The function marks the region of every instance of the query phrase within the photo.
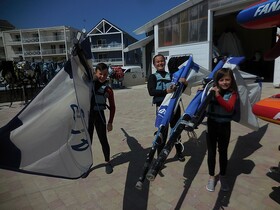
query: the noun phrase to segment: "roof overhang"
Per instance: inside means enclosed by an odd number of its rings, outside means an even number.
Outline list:
[[[177,14],[182,11],[203,1],[204,0],[188,0],[182,3],[170,10],[166,12],[161,15],[150,21],[144,25],[133,31],[137,35],[146,33],[152,31],[154,26],[170,17],[171,17],[176,14]]]
[[[126,47],[123,51],[124,52],[128,52],[142,47],[146,45],[151,41],[154,39],[154,35],[150,35],[150,36],[144,38]]]

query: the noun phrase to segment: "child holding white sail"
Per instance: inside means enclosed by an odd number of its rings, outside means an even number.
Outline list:
[[[219,154],[219,167],[220,165],[219,179],[221,183],[221,191],[228,191],[229,187],[226,178],[226,174],[228,159],[228,148],[231,132],[231,122],[234,112],[235,105],[237,100],[238,94],[237,86],[234,78],[232,70],[227,68],[222,68],[216,72],[214,79],[215,85],[211,88],[215,93],[207,108],[207,131],[206,135],[208,156],[207,160],[209,173],[209,178],[208,183],[206,187],[207,190],[212,192],[215,188],[215,175],[216,155],[217,147]]]

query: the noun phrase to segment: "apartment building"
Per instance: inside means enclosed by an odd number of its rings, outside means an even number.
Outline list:
[[[6,58],[6,60],[17,61],[23,59],[32,62],[49,61],[53,61],[55,62],[68,60],[73,44],[73,40],[76,36],[78,30],[70,27],[64,26],[58,26],[56,27],[39,28],[27,29],[18,29],[3,31],[2,36]]]
[[[90,38],[91,45],[91,49],[93,56],[93,67],[100,62],[103,62],[109,65],[114,66],[137,65],[141,65],[141,49],[136,49],[125,53],[124,50],[127,46],[138,41],[136,39],[118,27],[103,18],[93,29],[89,31],[88,35]]]
[[[12,30],[15,28],[13,25],[6,20],[4,20],[0,19],[0,61],[6,60],[5,49],[4,50],[3,35],[3,31]]]

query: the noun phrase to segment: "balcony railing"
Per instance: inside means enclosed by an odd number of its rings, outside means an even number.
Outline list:
[[[6,42],[9,44],[13,44],[14,45],[23,43],[23,44],[27,43],[31,43],[46,42],[59,42],[64,41],[69,39],[63,35],[59,35],[57,36],[41,36],[39,40],[39,37],[35,37],[25,38],[22,37],[21,39],[19,38],[14,38],[11,40]]]
[[[101,59],[93,59],[94,62],[111,62],[118,61],[122,61],[122,58],[103,58]]]
[[[123,48],[123,45],[120,43],[113,43],[109,44],[106,44],[92,45],[91,49],[93,50],[91,51],[102,50],[106,50],[104,49],[108,50],[121,49]]]
[[[21,39],[12,39],[11,41],[7,41],[7,45],[8,44],[21,45]]]
[[[30,50],[28,51],[24,51],[24,55],[26,56],[39,55],[41,54],[40,50]]]
[[[24,43],[28,43],[39,42],[39,38],[23,38],[22,41]]]
[[[93,58],[92,63],[94,66],[101,62],[112,65],[123,65],[123,60],[120,58],[105,58],[101,59],[94,59]]]
[[[40,39],[41,42],[50,42],[61,41],[65,41],[65,39],[64,35],[59,35],[57,36],[41,36]]]
[[[66,53],[66,49],[64,48],[60,48],[62,49],[45,49],[41,50],[43,55],[50,54],[65,54]]]

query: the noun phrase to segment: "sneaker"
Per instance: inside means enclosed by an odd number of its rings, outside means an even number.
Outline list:
[[[137,188],[135,189],[142,190],[143,183],[140,181],[138,181],[135,186]]]
[[[178,154],[176,155],[178,160],[181,162],[184,162],[185,160],[185,158],[181,152],[180,154]]]
[[[209,179],[208,182],[207,186],[206,184],[206,189],[211,192],[213,192],[215,189],[215,180],[213,179]]]
[[[113,172],[113,168],[111,164],[112,163],[107,163],[105,169],[105,170],[107,174],[111,174]]]
[[[219,177],[221,185],[221,190],[227,192],[225,191],[229,191],[229,186],[227,182],[227,180],[225,176],[221,176]]]

